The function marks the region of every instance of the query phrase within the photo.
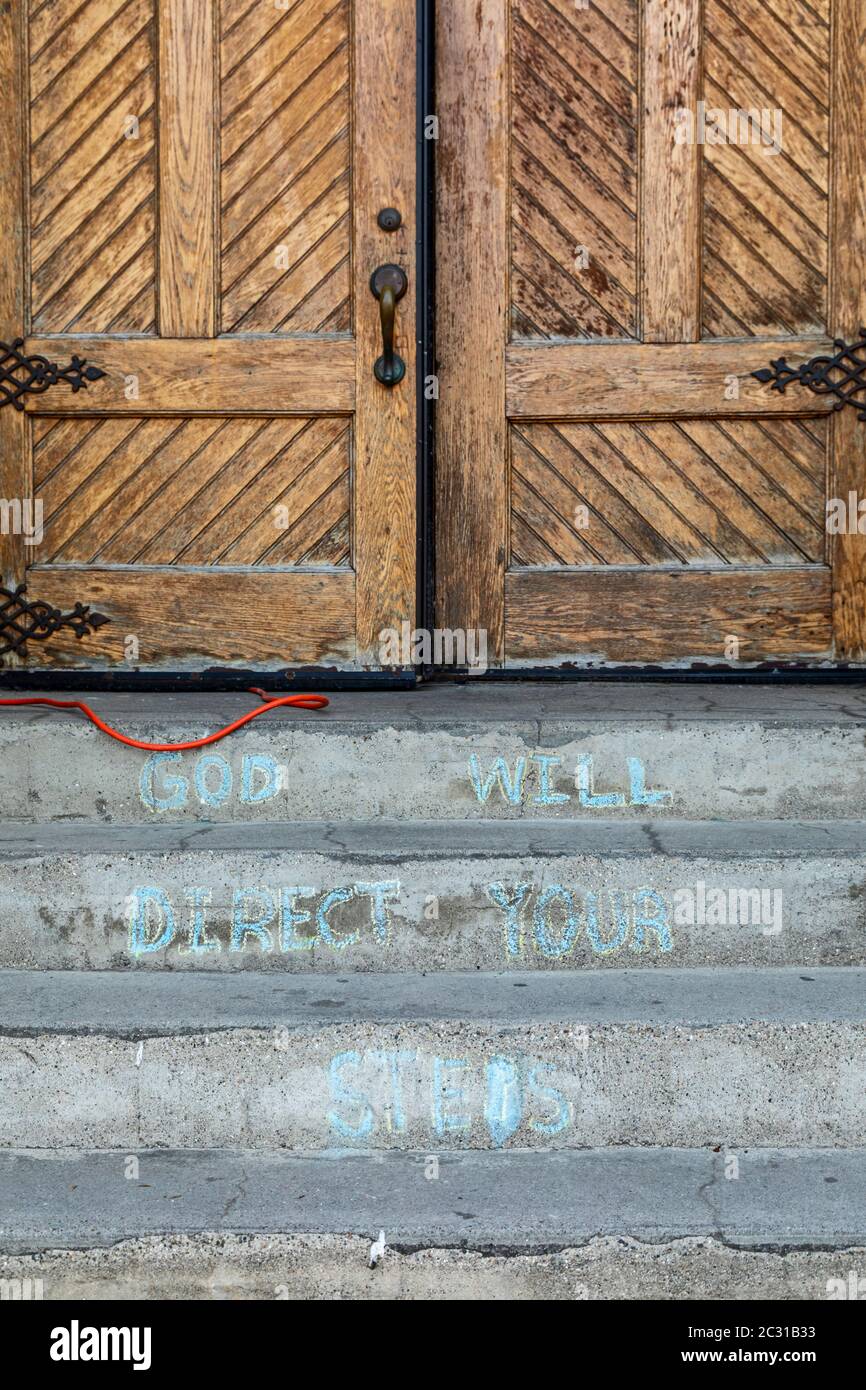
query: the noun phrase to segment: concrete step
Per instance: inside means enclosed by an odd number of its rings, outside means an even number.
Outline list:
[[[333,977],[119,972],[0,971],[0,1148],[240,1147],[321,1150],[338,1145],[378,1149],[580,1149],[611,1145],[860,1147],[866,1143],[866,969],[815,968],[520,973],[354,974]]]
[[[327,712],[282,711],[269,714],[205,752],[151,756],[108,740],[76,713],[33,709],[0,711],[0,820],[81,820],[117,824],[158,820],[252,821],[364,819],[383,815],[393,819],[648,818],[719,819],[856,818],[861,815],[866,764],[866,689],[861,687],[628,684],[601,682],[569,686],[469,684],[387,694],[336,693]],[[180,742],[203,736],[248,711],[255,696],[201,694],[81,694],[108,722],[144,742]]]
[[[754,1149],[740,1155],[691,1150],[630,1148],[541,1153],[325,1153],[135,1150],[0,1154],[0,1280],[29,1285],[30,1297],[61,1298],[521,1298],[525,1299],[690,1298],[822,1299],[849,1296],[850,1272],[863,1269],[866,1229],[862,1195],[866,1169],[866,1151]],[[386,1252],[371,1270],[367,1256],[380,1231],[385,1232]]]
[[[380,821],[219,825],[0,825],[0,967],[98,970],[127,965],[192,970],[338,971],[742,965],[863,965],[866,918],[866,823],[616,821],[479,823]]]

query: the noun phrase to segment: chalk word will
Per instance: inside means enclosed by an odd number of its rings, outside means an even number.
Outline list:
[[[469,776],[476,797],[480,804],[486,805],[495,786],[506,803],[517,806],[525,802],[534,806],[550,806],[570,803],[573,799],[570,793],[554,789],[555,769],[564,763],[563,757],[541,753],[517,757],[512,767],[504,757],[497,757],[488,771],[483,772],[478,755],[472,752],[469,761]],[[580,806],[586,809],[616,809],[628,805],[645,807],[667,805],[672,801],[673,792],[665,790],[648,789],[644,763],[634,756],[627,758],[629,793],[617,791],[596,792],[594,784],[593,755],[583,755],[576,760],[574,780]],[[529,763],[535,765],[527,777]],[[536,792],[530,797],[529,793],[533,784]]]
[[[487,895],[502,911],[506,955],[512,960],[526,955],[528,933],[535,952],[555,960],[573,952],[583,931],[594,954],[604,956],[620,952],[627,944],[633,952],[655,951],[665,953],[673,949],[670,905],[661,894],[651,888],[642,888],[629,892],[609,889],[606,894],[552,883],[539,890],[530,911],[530,900],[537,889],[529,882],[510,886],[497,882],[486,886]]]
[[[423,1125],[437,1141],[486,1131],[494,1147],[500,1147],[521,1132],[549,1137],[563,1133],[573,1122],[573,1102],[555,1085],[556,1067],[532,1059],[495,1056],[484,1062],[461,1057],[446,1057],[397,1049],[347,1050],[334,1056],[329,1065],[331,1105],[327,1121],[340,1140],[367,1141],[379,1134],[404,1134],[408,1125]]]
[[[324,891],[308,886],[237,886],[231,893],[225,948],[234,953],[252,947],[267,955],[324,947],[340,952],[362,939],[361,916],[356,908],[350,924],[340,923],[337,913],[348,905],[369,900],[369,914],[365,926],[375,944],[386,946],[391,930],[390,906],[401,890],[399,881],[359,883]],[[130,895],[129,950],[135,957],[162,951],[178,941],[178,953],[198,955],[223,951],[224,943],[214,931],[211,890],[196,885],[183,888],[183,912],[159,886],[137,886]],[[298,906],[303,899],[319,899],[307,908]]]
[[[168,769],[183,760],[179,752],[158,752],[145,761],[139,779],[139,790],[142,801],[148,809],[159,812],[183,809],[190,803],[191,779]],[[241,761],[240,784],[236,792],[243,805],[258,805],[279,795],[286,786],[286,768],[266,754],[245,754]],[[191,781],[195,795],[201,805],[211,809],[219,808],[230,798],[235,788],[231,765],[222,755],[210,753],[197,757]]]

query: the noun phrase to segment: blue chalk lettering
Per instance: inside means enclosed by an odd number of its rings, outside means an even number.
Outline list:
[[[202,804],[215,808],[223,804],[230,794],[232,787],[232,773],[228,762],[218,754],[203,755],[198,761],[195,772],[195,786],[197,795]],[[208,789],[206,782],[206,773],[210,767],[218,768],[220,775],[220,785],[213,791]]]
[[[642,888],[634,891],[634,930],[631,949],[637,952],[643,951],[646,945],[645,934],[646,930],[654,930],[658,939],[658,949],[663,952],[671,952],[673,945],[669,929],[670,925],[667,906],[660,894],[650,888]],[[649,916],[646,911],[647,902],[658,910]]]
[[[561,757],[541,754],[535,754],[532,759],[539,764],[539,793],[533,798],[534,804],[551,805],[564,803],[572,800],[568,794],[553,791],[550,786],[550,767],[556,765],[560,765],[563,761]]]
[[[494,1147],[502,1147],[520,1127],[523,1105],[519,1075],[515,1064],[507,1058],[496,1056],[489,1061],[486,1068],[486,1084],[485,1119]]]
[[[477,799],[482,804],[486,804],[495,783],[499,784],[501,795],[514,806],[520,804],[526,768],[526,761],[524,757],[519,757],[516,762],[513,780],[508,764],[502,757],[496,759],[491,770],[486,779],[482,782],[479,760],[476,754],[472,753],[469,760],[469,771]]]
[[[447,1079],[446,1072],[468,1069],[468,1062],[460,1059],[443,1059],[434,1055],[433,1062],[433,1114],[434,1130],[439,1138],[449,1131],[467,1131],[470,1127],[470,1116],[464,1113],[446,1115],[445,1104],[452,1101],[459,1103],[463,1102],[463,1093],[459,1086],[452,1086]]]
[[[247,804],[259,804],[276,796],[279,792],[280,772],[279,764],[270,755],[245,754],[242,761],[241,800]],[[255,775],[260,772],[264,773],[266,779],[258,789],[254,789]]]
[[[164,783],[165,796],[157,796],[154,787],[155,775],[164,764],[182,761],[182,755],[177,752],[160,752],[154,754],[145,761],[140,774],[139,785],[141,799],[149,809],[156,811],[179,809],[185,806],[188,800],[189,786],[188,780],[183,777],[166,776]]]
[[[494,903],[505,911],[506,915],[505,929],[506,951],[509,956],[516,957],[523,953],[523,929],[519,914],[522,905],[531,886],[527,883],[519,884],[514,888],[514,895],[510,898],[504,885],[499,882],[488,884],[485,890]]]
[[[140,955],[161,950],[168,946],[175,936],[176,926],[173,911],[168,897],[160,888],[145,886],[133,889],[133,900],[130,918],[130,950],[133,955]],[[162,930],[154,940],[148,940],[148,925],[149,909],[152,905],[161,916]]]
[[[368,1055],[383,1063],[389,1075],[391,1087],[391,1103],[386,1109],[386,1121],[390,1132],[401,1133],[405,1131],[406,1121],[403,1107],[402,1086],[400,1071],[401,1064],[414,1061],[416,1056],[415,1052],[404,1050],[391,1050],[381,1051],[375,1050]]]
[[[556,958],[566,955],[573,949],[580,924],[579,918],[575,911],[573,898],[569,890],[560,885],[552,884],[541,892],[536,903],[533,916],[535,943],[538,950],[547,957]],[[565,904],[565,928],[559,941],[554,940],[549,929],[549,904],[558,900]]]
[[[576,770],[576,780],[579,796],[580,805],[585,808],[607,808],[625,806],[625,796],[621,793],[608,793],[596,795],[593,790],[593,760],[592,755],[585,755],[578,758]]]
[[[343,937],[335,937],[328,920],[328,914],[335,905],[350,901],[354,895],[353,889],[339,888],[329,893],[318,907],[316,915],[317,926],[322,939],[327,944],[336,949],[344,949],[349,946],[356,943],[359,938],[359,932],[355,931]]]
[[[621,895],[612,889],[609,894],[611,913],[617,924],[617,934],[606,941],[600,935],[598,917],[598,893],[587,892],[585,909],[587,934],[595,954],[605,955],[620,950],[627,938],[629,926],[628,912],[622,901]]]
[[[211,900],[211,892],[203,887],[194,886],[184,890],[190,909],[188,937],[188,951],[194,953],[219,952],[222,948],[220,940],[206,936],[206,908]]]
[[[360,1107],[360,1117],[355,1125],[344,1119],[335,1111],[329,1111],[328,1121],[341,1137],[347,1139],[360,1139],[368,1137],[372,1131],[374,1122],[374,1111],[363,1094],[352,1090],[344,1084],[340,1072],[347,1066],[358,1067],[362,1064],[359,1052],[350,1050],[337,1054],[332,1058],[329,1069],[331,1093],[332,1100],[337,1104]]]
[[[642,761],[630,756],[627,760],[630,780],[630,799],[632,805],[656,805],[669,803],[672,799],[672,792],[650,790],[646,789],[646,773]]]
[[[562,1132],[570,1124],[572,1117],[572,1106],[559,1091],[552,1087],[542,1085],[539,1080],[540,1074],[556,1071],[552,1065],[538,1063],[530,1071],[527,1078],[528,1087],[539,1100],[548,1102],[555,1107],[557,1113],[552,1120],[544,1121],[534,1118],[530,1120],[530,1128],[536,1132],[551,1136]]]
[[[299,937],[295,931],[295,927],[310,921],[312,914],[305,910],[296,910],[294,899],[315,897],[316,888],[305,886],[283,886],[280,892],[280,948],[282,952],[310,948],[316,944],[319,938],[314,932],[306,937]]]
[[[400,890],[400,881],[386,881],[378,883],[355,883],[354,892],[359,896],[371,896],[371,920],[374,933],[381,944],[387,944],[390,931],[390,918],[386,899],[398,897]]]
[[[276,913],[276,907],[271,893],[266,889],[255,887],[235,889],[233,896],[230,951],[238,951],[244,948],[246,935],[250,934],[256,937],[260,943],[263,952],[270,952],[273,948],[273,940],[267,925],[272,921]],[[262,914],[254,920],[247,920],[246,905],[246,898],[253,898]]]

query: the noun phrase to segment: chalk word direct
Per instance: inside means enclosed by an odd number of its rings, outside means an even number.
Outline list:
[[[571,794],[554,788],[555,769],[563,764],[563,757],[546,754],[534,754],[529,758],[519,756],[512,765],[503,757],[498,757],[487,770],[483,770],[477,754],[471,753],[469,761],[469,776],[478,803],[486,805],[494,788],[498,788],[499,796],[511,805],[553,806],[569,803],[573,800]],[[634,756],[627,758],[629,793],[617,791],[595,791],[593,755],[585,755],[577,758],[574,779],[579,806],[586,809],[616,809],[629,805],[646,807],[668,805],[672,800],[672,791],[648,789],[644,763]]]
[[[560,1134],[573,1124],[573,1104],[555,1084],[557,1068],[531,1059],[495,1056],[484,1062],[461,1057],[445,1057],[396,1049],[341,1052],[332,1058],[329,1068],[331,1103],[328,1121],[339,1140],[368,1141],[375,1136],[405,1134],[409,1121],[429,1127],[432,1139],[454,1141],[460,1134],[476,1136],[485,1129],[494,1147],[500,1147],[518,1134],[550,1137]]]
[[[184,809],[190,802],[190,778],[172,771],[171,767],[182,761],[180,752],[158,752],[145,761],[139,779],[139,790],[142,801],[148,809],[159,812]],[[279,795],[285,789],[287,769],[266,754],[245,754],[241,761],[240,781],[237,794],[244,805],[258,805]],[[195,795],[202,806],[215,810],[225,804],[235,789],[232,769],[225,757],[210,752],[195,759],[192,782]]]
[[[541,888],[530,908],[530,901],[537,889],[529,882],[510,886],[497,882],[486,886],[487,895],[502,910],[506,957],[514,960],[527,954],[527,933],[533,948],[540,955],[553,959],[569,955],[575,948],[583,931],[594,954],[604,956],[619,952],[628,944],[631,952],[653,951],[667,953],[673,949],[671,906],[662,895],[651,888],[641,888],[630,892],[610,890],[605,894],[553,883]]]
[[[290,952],[322,947],[340,952],[362,940],[362,918],[356,908],[349,923],[340,921],[340,910],[368,899],[369,909],[364,926],[376,944],[387,945],[391,924],[389,907],[400,891],[399,880],[370,883],[358,883],[324,892],[311,886],[236,887],[231,894],[225,948],[234,953],[253,947],[265,954]],[[139,886],[130,894],[129,941],[131,954],[140,956],[164,950],[178,941],[178,953],[198,955],[223,951],[225,945],[213,928],[212,891],[197,885],[183,889],[183,908],[158,886]],[[301,900],[318,899],[307,907],[299,906]]]

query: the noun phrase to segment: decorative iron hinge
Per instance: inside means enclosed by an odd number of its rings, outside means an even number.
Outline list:
[[[788,385],[796,383],[804,385],[817,394],[837,396],[833,410],[839,410],[848,405],[858,408],[860,422],[866,419],[866,369],[866,328],[860,327],[860,340],[850,345],[840,338],[833,341],[839,350],[834,356],[822,355],[815,357],[795,368],[789,365],[784,357],[773,360],[770,367],[753,372],[752,376],[764,383],[772,382],[772,389],[784,393]]]
[[[70,612],[65,613],[40,600],[29,601],[25,598],[26,586],[22,584],[13,591],[0,587],[0,656],[21,650],[27,641],[44,641],[62,628],[70,628],[79,640],[111,621],[106,615],[91,612],[88,606],[77,603]]]
[[[86,359],[73,355],[69,364],[62,368],[40,355],[28,356],[22,350],[25,339],[17,338],[10,344],[0,341],[0,408],[10,404],[20,411],[24,411],[23,395],[40,394],[61,382],[68,383],[74,393],[87,387],[88,383],[104,377],[107,372],[86,363]]]

